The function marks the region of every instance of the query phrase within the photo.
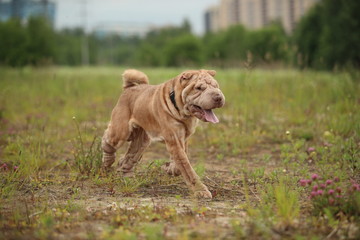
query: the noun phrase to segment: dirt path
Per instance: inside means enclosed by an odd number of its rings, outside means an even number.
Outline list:
[[[274,146],[266,145],[248,150],[244,153],[237,156],[218,158],[213,149],[206,152],[206,159],[201,159],[201,150],[195,149],[191,152],[192,165],[203,168],[202,179],[212,193],[214,198],[209,201],[204,201],[193,198],[183,181],[181,177],[170,177],[160,171],[160,167],[154,165],[153,160],[158,158],[164,161],[169,158],[164,145],[156,143],[147,150],[136,170],[135,177],[125,179],[115,175],[86,178],[82,176],[65,166],[58,166],[49,173],[43,175],[29,184],[24,184],[16,193],[16,199],[22,199],[18,202],[6,201],[2,202],[2,213],[12,220],[5,227],[8,239],[26,239],[26,232],[36,239],[39,235],[57,239],[106,239],[110,236],[116,236],[116,232],[121,230],[120,235],[127,231],[140,237],[158,231],[161,236],[170,239],[177,239],[190,234],[195,238],[199,236],[213,238],[236,238],[236,226],[244,225],[248,218],[245,211],[246,199],[246,193],[249,200],[254,203],[259,201],[256,184],[248,176],[244,176],[244,169],[249,173],[253,170],[263,166],[264,155],[269,159],[264,170],[264,174],[271,170],[271,166],[276,166],[279,152],[272,150]],[[13,218],[14,209],[25,216],[25,224]],[[247,193],[243,183],[244,177],[248,178]],[[37,221],[37,226],[28,226]],[[48,224],[49,231],[43,229]],[[125,150],[121,148],[119,156]]]

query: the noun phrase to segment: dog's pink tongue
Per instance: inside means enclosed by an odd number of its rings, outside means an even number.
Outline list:
[[[216,123],[220,122],[219,121],[217,117],[213,112],[212,110],[204,110],[205,114],[205,119],[209,122]]]

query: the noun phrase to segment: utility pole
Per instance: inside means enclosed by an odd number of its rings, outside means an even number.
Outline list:
[[[89,65],[89,46],[87,34],[87,0],[83,0],[82,3],[82,11],[83,29],[83,36],[82,40],[81,49],[82,65],[86,66]]]

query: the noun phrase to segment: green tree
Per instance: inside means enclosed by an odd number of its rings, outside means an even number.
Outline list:
[[[66,29],[61,31],[56,34],[56,39],[55,60],[55,64],[76,66],[81,64],[81,37],[83,33],[82,29],[76,28],[78,29]]]
[[[215,33],[209,33],[205,35],[203,40],[204,44],[204,54],[206,61],[216,65],[221,66],[224,61],[226,60],[227,56],[226,36],[226,32],[221,31],[223,32]]]
[[[248,33],[245,28],[241,25],[237,25],[229,28],[226,32],[224,41],[225,41],[224,47],[225,46],[226,46],[225,55],[226,56],[228,60],[240,60],[245,58],[246,57],[247,47],[247,41]]]
[[[30,18],[27,27],[27,32],[29,41],[27,47],[28,59],[28,63],[33,64],[41,64],[53,61],[55,54],[55,36],[53,31],[51,27],[48,23],[46,19],[39,17]]]
[[[152,45],[145,42],[139,47],[139,51],[137,51],[135,58],[135,63],[139,65],[148,66],[160,66],[163,61],[161,52]]]
[[[201,44],[200,40],[196,37],[192,35],[185,35],[173,41],[171,41],[166,45],[165,52],[165,66],[185,66],[194,65],[198,66],[202,64],[203,59],[202,54]]]
[[[13,66],[21,66],[27,64],[27,47],[29,39],[25,28],[21,24],[19,20],[15,19],[12,19],[4,23],[0,22],[0,64],[3,64]]]
[[[247,46],[249,51],[259,60],[268,62],[275,61],[285,60],[286,56],[287,37],[283,29],[280,24],[273,24],[269,25],[262,29],[254,31],[249,32],[247,42],[248,42]]]
[[[137,65],[156,66],[165,65],[169,66],[182,65],[186,63],[197,64],[202,61],[201,45],[198,38],[191,34],[191,24],[185,19],[183,23],[180,27],[167,27],[153,30],[147,33],[144,39],[141,40],[136,51],[134,61]],[[191,51],[194,50],[198,56],[194,56],[188,51]],[[182,48],[180,49],[173,49],[175,48]]]
[[[238,62],[246,58],[246,52],[247,32],[245,28],[241,25],[237,25],[231,27],[225,31],[222,31],[214,34],[212,33],[205,35],[204,40],[205,50],[205,54],[207,61],[209,61],[213,64],[220,66],[224,66],[229,64],[231,62]]]
[[[349,65],[357,67],[360,65],[360,34],[359,30],[360,24],[360,1],[356,0],[349,0],[345,1],[337,0],[323,0],[308,13],[299,23],[294,35],[295,42],[298,48],[298,56],[300,56],[300,65],[321,68],[331,69],[337,66],[342,67]]]
[[[319,50],[319,54],[324,60],[325,68],[332,68],[336,65],[342,66],[349,63],[352,63],[359,66],[360,62],[360,30],[360,1],[356,0],[349,0],[345,1],[337,0],[324,0],[323,4],[324,4],[323,10],[321,13],[324,26],[321,33],[319,41],[319,46],[323,46]]]
[[[319,13],[321,10],[321,6],[317,4],[314,8],[310,9],[306,16],[299,22],[293,36],[295,40],[297,47],[297,54],[296,63],[302,68],[314,66],[318,54],[319,44],[318,38],[322,28],[321,23],[322,25],[321,17]]]

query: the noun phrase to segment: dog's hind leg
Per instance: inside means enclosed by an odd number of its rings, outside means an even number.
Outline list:
[[[136,163],[140,160],[145,149],[149,146],[151,141],[149,136],[148,135],[142,128],[138,127],[137,128],[133,128],[130,138],[131,142],[126,153],[122,159],[119,162],[117,169],[117,171],[122,173],[125,176],[131,176],[133,172],[133,168]]]
[[[108,127],[105,131],[103,136],[101,145],[103,150],[102,165],[105,170],[109,170],[111,166],[115,161],[116,156],[115,154],[117,149],[121,147],[128,139],[130,135],[129,120],[127,112],[117,112],[113,111],[111,122],[109,123]]]

